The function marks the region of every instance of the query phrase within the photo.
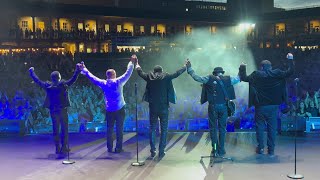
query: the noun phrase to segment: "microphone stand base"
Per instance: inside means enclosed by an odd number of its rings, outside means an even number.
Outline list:
[[[303,175],[297,174],[288,174],[287,177],[293,179],[302,179],[305,177]]]
[[[63,163],[61,164],[69,165],[70,164],[74,164],[76,162],[74,161],[66,160],[61,162]]]
[[[134,162],[130,164],[133,166],[141,166],[145,165],[145,162],[139,161],[138,162]]]

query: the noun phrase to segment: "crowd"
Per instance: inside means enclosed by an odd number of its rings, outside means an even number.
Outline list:
[[[0,55],[0,119],[23,119],[30,133],[36,132],[40,127],[52,125],[48,110],[42,107],[45,95],[44,91],[39,89],[32,81],[28,73],[28,69],[31,65],[35,67],[35,71],[42,80],[49,79],[50,71],[59,70],[64,79],[70,78],[73,74],[76,62],[80,62],[86,59],[87,55],[78,53],[73,56],[69,53],[43,52],[27,52],[13,53],[12,55],[4,54]],[[288,82],[288,93],[290,101],[289,104],[293,107],[288,115],[296,115],[304,117],[312,117],[319,116],[319,105],[320,91],[317,86],[319,81],[320,53],[320,49],[308,49],[304,51],[300,49],[289,49],[294,55],[295,53],[296,74],[300,79],[298,90],[299,98],[295,97],[295,84]],[[81,124],[79,131],[85,131],[85,126],[87,122],[97,122],[104,123],[105,119],[104,102],[102,91],[98,88],[94,86],[85,78],[80,76],[77,82],[69,90],[69,96],[72,104],[68,110],[69,116],[69,123]],[[207,118],[207,109],[205,105],[201,105],[199,101],[200,92],[194,93],[188,94],[179,93],[177,104],[170,106],[169,119],[184,121],[190,119],[200,119]],[[237,106],[235,117],[239,127],[245,129],[249,129],[253,128],[254,122],[254,109],[247,106],[247,101],[238,97],[236,102]],[[125,110],[127,111],[125,121],[131,121],[135,120],[135,103],[136,97],[134,93],[135,83],[143,84],[141,79],[134,75],[129,82],[125,85],[124,94],[127,103]],[[255,49],[252,53],[256,60],[268,59],[277,66],[282,66],[284,61],[281,60],[289,50],[287,49]],[[142,95],[141,90],[145,87],[139,87],[138,100],[138,120],[149,120],[148,103],[141,103]],[[151,59],[155,56],[159,56],[161,52],[157,51],[153,52],[142,50],[137,53],[139,58],[146,69],[150,70],[153,66],[142,59]],[[111,67],[117,65],[116,70],[125,71],[127,61],[115,63],[111,61],[103,61]],[[133,52],[125,51],[106,55],[107,58],[120,57],[127,57]],[[105,67],[98,67],[92,70],[98,77],[105,78]]]
[[[96,31],[95,30],[83,29],[77,29],[73,27],[70,30],[66,29],[62,30],[64,29],[57,30],[52,27],[44,29],[37,28],[34,32],[33,30],[27,28],[23,29],[18,26],[9,30],[9,37],[15,39],[53,39],[58,40],[56,39],[65,40],[110,40],[112,36],[113,37],[122,36],[128,37],[137,36],[147,36],[144,32],[132,34],[134,33],[132,31],[124,30],[118,31],[112,32],[114,31],[108,31],[104,29],[100,28]],[[157,36],[162,38],[167,36],[166,33],[155,32],[148,35],[149,36]]]

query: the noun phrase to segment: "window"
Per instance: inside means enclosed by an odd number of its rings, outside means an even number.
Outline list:
[[[83,23],[78,23],[78,30],[83,30],[84,28]]]
[[[109,24],[105,24],[105,31],[108,32],[110,31],[110,25]]]
[[[45,26],[44,22],[38,22],[38,28],[42,30],[44,30]]]
[[[28,21],[22,21],[22,28],[28,28]]]
[[[145,31],[145,27],[144,26],[140,26],[140,33],[144,33]]]
[[[121,25],[117,25],[117,32],[122,32],[122,26]]]
[[[56,29],[57,31],[58,27],[58,23],[56,22],[54,22],[54,29]]]
[[[67,23],[63,23],[63,30],[66,31],[67,31]]]
[[[155,33],[155,26],[151,26],[151,34]]]

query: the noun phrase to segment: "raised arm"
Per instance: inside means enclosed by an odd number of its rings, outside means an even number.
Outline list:
[[[293,54],[289,53],[288,53],[286,57],[289,61],[288,65],[288,69],[284,71],[280,71],[279,76],[283,78],[285,78],[291,76],[294,72],[294,67],[293,58]]]
[[[124,85],[129,79],[132,74],[134,67],[134,65],[132,61],[130,61],[127,66],[127,69],[125,73],[121,76],[117,78],[119,80],[120,84]]]
[[[138,75],[146,81],[148,80],[148,74],[144,72],[139,64],[137,62],[136,68]]]
[[[30,75],[34,82],[40,86],[40,87],[45,88],[47,83],[43,81],[41,81],[35,73],[34,71],[34,67],[30,67],[29,70]]]
[[[207,76],[200,76],[196,74],[194,70],[193,70],[191,66],[191,62],[189,60],[186,62],[187,72],[195,81],[202,83],[207,83],[209,81],[209,77]]]
[[[175,72],[171,74],[168,74],[168,78],[170,79],[174,79],[178,77],[183,73],[186,71],[186,66],[184,66],[182,67]]]
[[[248,82],[252,82],[253,80],[253,76],[252,74],[248,76],[246,70],[246,64],[244,63],[242,63],[239,68],[239,73],[238,75],[241,81]]]
[[[238,76],[234,76],[236,77],[230,77],[231,79],[231,84],[234,85],[240,82],[240,77]]]
[[[65,84],[68,86],[72,86],[70,85],[74,84],[78,77],[78,76],[80,73],[81,72],[80,67],[82,65],[78,64],[77,63],[75,71],[73,75],[69,80],[65,81]]]
[[[106,80],[101,79],[95,76],[86,68],[84,64],[83,63],[82,71],[81,73],[85,75],[92,83],[100,87],[106,83]]]

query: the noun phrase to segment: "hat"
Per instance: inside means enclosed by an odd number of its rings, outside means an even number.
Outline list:
[[[215,68],[214,69],[213,74],[221,73],[224,74],[225,72],[222,67],[217,67]]]

